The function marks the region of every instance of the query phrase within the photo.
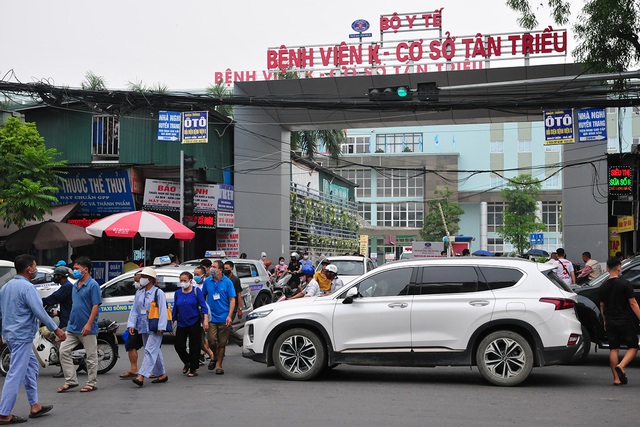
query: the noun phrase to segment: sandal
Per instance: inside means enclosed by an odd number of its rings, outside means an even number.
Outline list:
[[[120,375],[119,374],[119,378],[124,379],[133,378],[131,377],[135,377],[139,374],[136,372],[127,371],[127,372]]]
[[[80,392],[91,392],[97,390],[97,388],[96,386],[86,385],[80,389]]]
[[[189,370],[189,364],[184,364],[184,366],[182,372],[183,374],[187,374],[187,373]]]
[[[222,375],[224,374],[224,370],[221,368],[216,368],[215,372],[217,376],[218,375]]]
[[[190,377],[194,377],[198,376],[198,375],[197,371],[190,371],[187,376]]]
[[[62,393],[66,392],[70,389],[77,387],[78,387],[78,384],[64,384],[63,386],[57,389],[57,393]]]

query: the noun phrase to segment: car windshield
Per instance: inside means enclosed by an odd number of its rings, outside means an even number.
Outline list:
[[[334,260],[331,260],[331,263],[337,266],[339,275],[358,276],[364,274],[364,261]]]

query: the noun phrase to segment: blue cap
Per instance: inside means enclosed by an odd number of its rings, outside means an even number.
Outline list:
[[[63,260],[59,260],[55,265],[54,267],[65,266],[66,266],[67,262]]]

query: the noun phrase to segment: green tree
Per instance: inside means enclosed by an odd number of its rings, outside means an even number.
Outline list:
[[[105,83],[104,77],[97,75],[90,70],[85,74],[85,80],[81,84],[81,88],[84,90],[107,90],[106,85],[106,81]]]
[[[225,85],[223,80],[221,79],[214,85],[210,85],[206,90],[207,94],[211,95],[212,97],[220,99],[225,97],[229,97],[233,95],[232,90]],[[217,112],[228,117],[233,117],[233,105],[219,105],[214,108]]]
[[[4,127],[0,129],[0,156],[3,160],[0,164],[0,216],[7,224],[13,224],[22,227],[26,221],[43,219],[45,213],[51,213],[51,204],[58,201],[55,195],[58,190],[58,179],[62,173],[58,169],[67,163],[56,159],[61,155],[57,150],[45,148],[44,140],[39,134],[34,123],[23,123],[15,117],[10,117],[5,123]]]
[[[640,2],[636,0],[586,0],[582,10],[578,16],[574,28],[578,44],[573,53],[578,61],[586,63],[590,72],[621,72],[626,70],[632,65],[636,65],[640,59],[640,42],[638,38],[640,31]],[[532,9],[533,4],[536,8],[542,3],[532,0],[507,0],[507,5],[521,14],[518,22],[524,28],[530,30],[538,25],[536,14]],[[554,22],[560,25],[567,24],[571,15],[569,2],[562,0],[547,0]]]
[[[290,142],[292,151],[301,151],[303,155],[309,158],[313,158],[318,151],[321,144],[331,157],[336,158],[341,154],[341,145],[346,141],[346,134],[344,130],[340,129],[333,129],[331,130],[317,130],[297,131],[291,132]],[[278,79],[283,80],[292,80],[300,78],[300,73],[292,70],[281,70],[278,74]],[[309,74],[305,74],[306,79]]]
[[[130,91],[141,93],[157,93],[164,94],[168,92],[169,90],[167,85],[159,83],[157,83],[155,87],[153,86],[146,86],[141,79],[134,81],[129,81],[127,86]]]
[[[530,247],[528,234],[545,230],[545,225],[537,220],[536,216],[537,200],[541,187],[541,182],[527,174],[522,174],[508,181],[507,187],[500,192],[502,197],[506,202],[506,206],[504,214],[504,224],[498,230],[498,234],[503,237],[505,241],[514,245],[519,253],[522,254]]]
[[[442,241],[443,237],[447,235],[438,204],[442,206],[442,212],[447,223],[446,225],[450,235],[453,236],[457,235],[459,231],[460,216],[464,214],[464,210],[457,203],[450,200],[454,193],[447,187],[443,190],[434,190],[435,199],[427,201],[427,213],[424,218],[423,227],[420,231],[421,237],[426,241]]]

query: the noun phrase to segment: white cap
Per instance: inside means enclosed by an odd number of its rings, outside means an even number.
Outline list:
[[[261,255],[261,257],[266,257],[267,256],[266,252],[262,252]]]
[[[147,276],[152,277],[155,279],[157,278],[157,274],[155,270],[151,267],[146,267],[142,269],[139,274]]]

